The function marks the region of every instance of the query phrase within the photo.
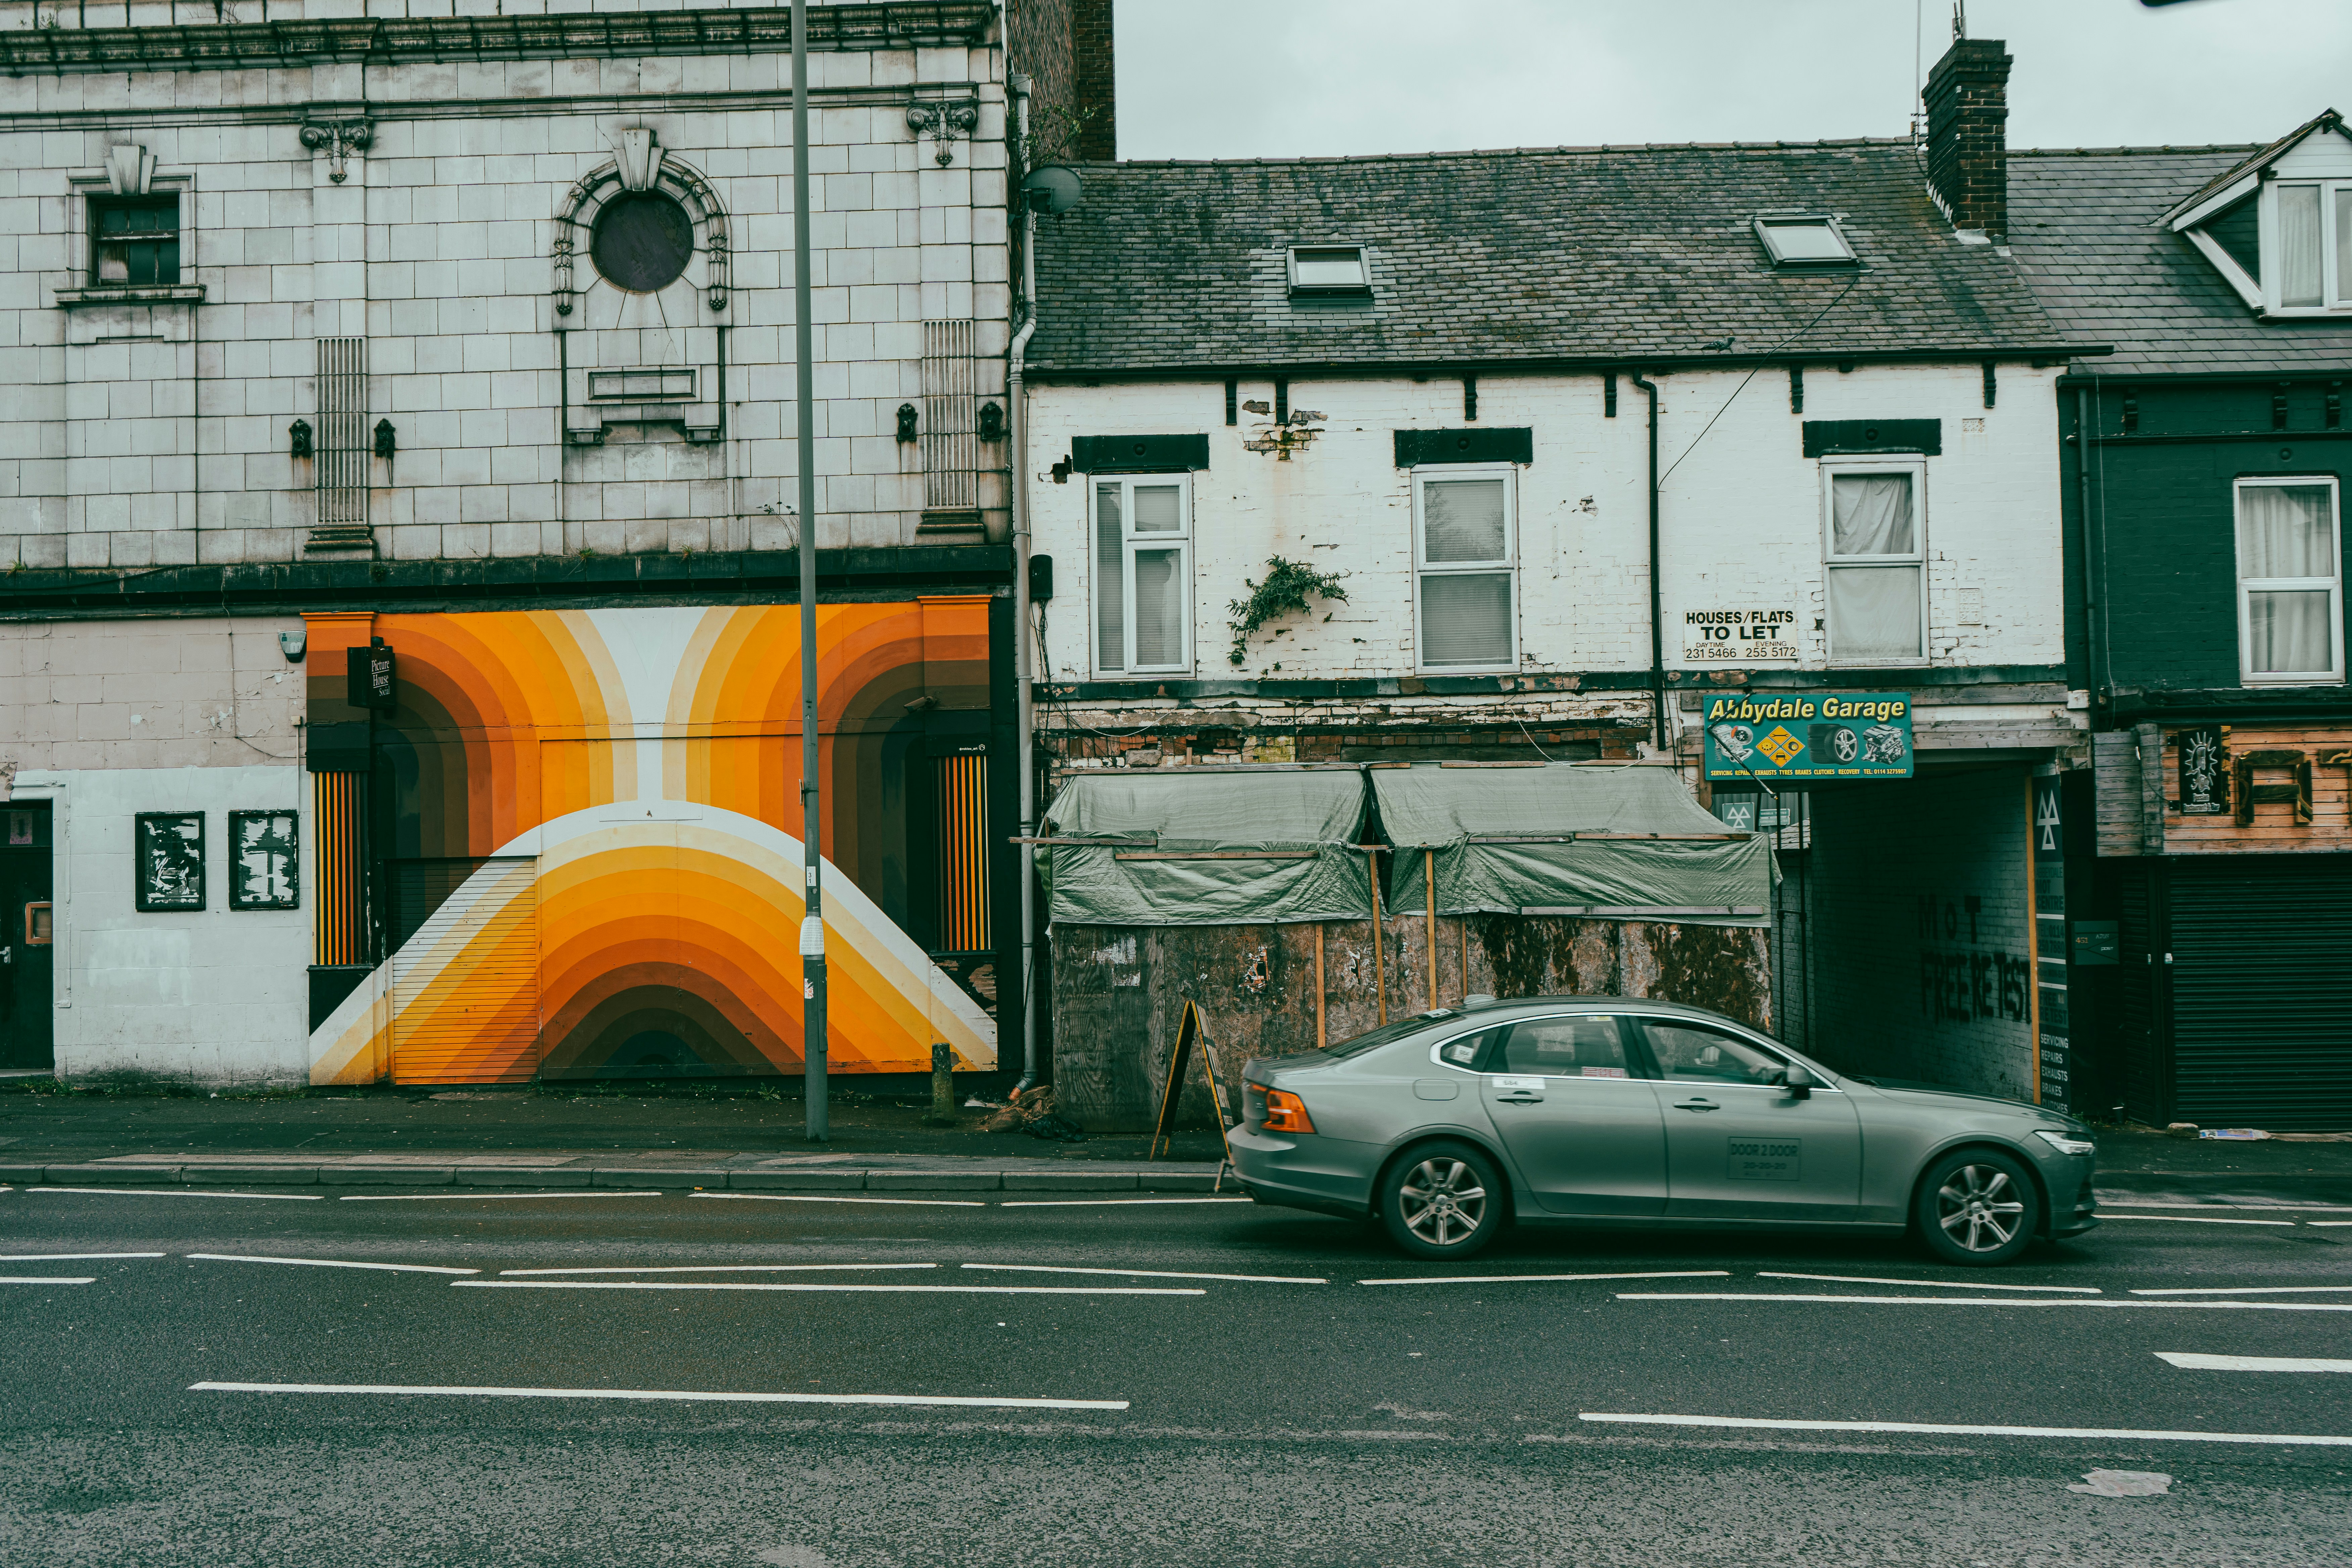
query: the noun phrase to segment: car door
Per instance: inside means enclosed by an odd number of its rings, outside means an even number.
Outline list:
[[[1694,1020],[1652,1016],[1638,1020],[1658,1073],[1658,1095],[1664,1121],[1669,1217],[1841,1221],[1855,1218],[1859,1199],[1861,1142],[1858,1116],[1850,1096],[1824,1083],[1800,1094],[1773,1080],[1789,1066],[1787,1058],[1751,1036]]]
[[[1664,1212],[1667,1189],[1664,1131],[1658,1097],[1614,1016],[1583,1013],[1516,1021],[1486,1052],[1481,1087],[1490,1119],[1538,1205],[1548,1212],[1585,1215],[1655,1215]]]

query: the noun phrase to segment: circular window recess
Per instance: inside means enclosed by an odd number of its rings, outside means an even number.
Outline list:
[[[648,293],[663,289],[680,278],[694,250],[693,220],[677,202],[665,195],[650,192],[625,195],[606,204],[594,220],[591,251],[599,274],[623,289]]]

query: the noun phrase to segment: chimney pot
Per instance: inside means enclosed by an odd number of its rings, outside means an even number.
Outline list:
[[[1958,38],[1929,74],[1924,94],[1927,123],[1927,171],[1930,188],[1948,211],[1956,229],[1980,231],[1997,243],[2007,238],[2007,208],[2005,127],[2007,82],[2013,61],[2002,40]]]

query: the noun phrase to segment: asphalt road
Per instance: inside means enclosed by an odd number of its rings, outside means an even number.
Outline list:
[[[2346,1563],[2352,1552],[2352,1374],[2173,1364],[2169,1355],[2335,1361],[2352,1348],[2352,1209],[2144,1211],[1994,1275],[1943,1268],[1896,1242],[1757,1235],[1521,1231],[1450,1283],[1347,1223],[1223,1201],[808,1200],[333,1189],[272,1197],[0,1191],[0,1562],[47,1564],[780,1564],[796,1568],[912,1564]],[[2120,1498],[2072,1490],[2092,1470],[2162,1473],[2168,1491]],[[1862,1425],[1823,1428],[1593,1420],[1599,1415]],[[1904,1423],[2042,1431],[1888,1431]]]

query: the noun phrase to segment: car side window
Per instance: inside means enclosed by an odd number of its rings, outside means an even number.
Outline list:
[[[1480,1070],[1480,1061],[1506,1031],[1498,1026],[1462,1036],[1446,1042],[1438,1048],[1437,1056],[1440,1062],[1471,1071]]]
[[[1784,1060],[1741,1037],[1706,1026],[1664,1019],[1643,1019],[1643,1030],[1663,1077],[1669,1080],[1756,1084],[1772,1083],[1787,1068]]]
[[[1608,1016],[1579,1015],[1523,1021],[1511,1026],[1496,1063],[1488,1070],[1548,1077],[1625,1079],[1635,1075],[1626,1056],[1617,1019]]]

